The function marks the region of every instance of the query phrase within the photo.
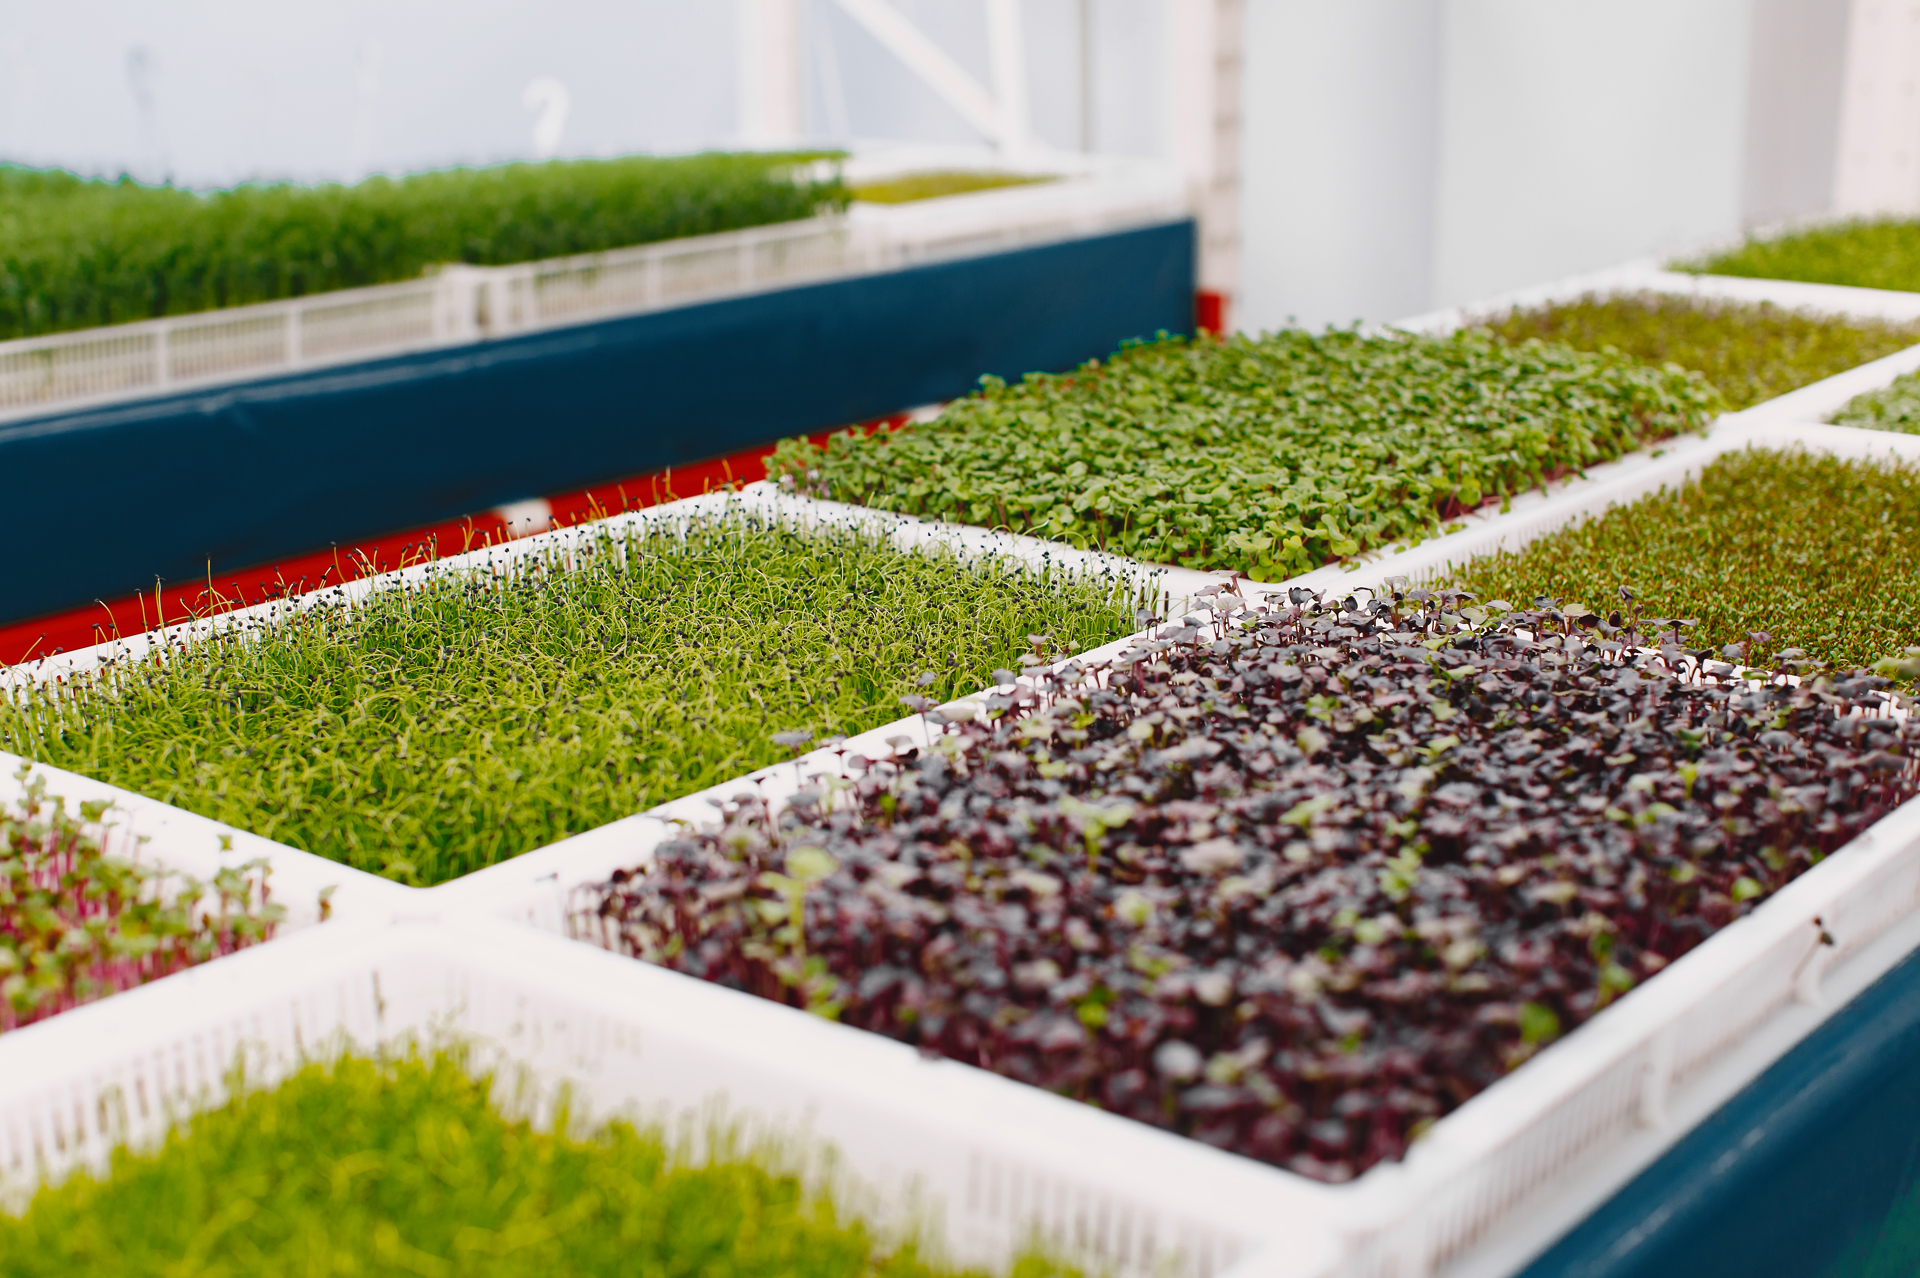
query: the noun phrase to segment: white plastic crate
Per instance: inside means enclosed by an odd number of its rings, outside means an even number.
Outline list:
[[[348,1036],[361,1048],[452,1034],[475,1043],[481,1058],[525,1067],[545,1086],[570,1082],[592,1112],[661,1120],[723,1112],[752,1129],[829,1143],[871,1198],[865,1204],[881,1224],[929,1223],[959,1261],[998,1266],[1035,1235],[1120,1277],[1327,1278],[1333,1249],[1316,1227],[1274,1211],[1264,1195],[1263,1170],[1227,1154],[968,1068],[925,1058],[914,1049],[607,953],[505,925],[472,922],[311,932],[256,948],[0,1038],[0,1192],[17,1199],[42,1173],[102,1162],[117,1139],[152,1140],[172,1112],[219,1097],[224,1077],[244,1050],[253,1078],[266,1080]]]

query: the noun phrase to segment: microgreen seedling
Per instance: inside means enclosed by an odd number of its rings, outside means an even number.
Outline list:
[[[4,1032],[268,939],[286,911],[268,893],[266,862],[257,860],[220,868],[207,883],[108,851],[107,804],[89,801],[71,813],[61,798],[47,794],[47,779],[24,764],[14,777],[25,784],[13,810],[0,813],[0,1032]]]
[[[1163,628],[1096,670],[1032,671],[1022,694],[945,730],[930,750],[872,762],[828,804],[793,805],[774,816],[757,797],[729,804],[722,831],[689,829],[655,847],[651,863],[578,891],[576,931],[631,955],[790,1004],[1324,1181],[1343,1181],[1401,1153],[1436,1120],[1587,1021],[1920,791],[1920,724],[1883,678],[1783,650],[1779,665],[1743,671],[1696,643],[1683,619],[1638,615],[1647,587],[1554,586],[1532,610],[1455,589],[1387,589],[1381,610],[1302,592],[1285,604],[1230,603]],[[1627,603],[1603,617],[1579,599]],[[735,846],[724,829],[763,832]]]
[[[1461,514],[1663,437],[1705,427],[1723,404],[1699,374],[1637,365],[1619,353],[1584,353],[1546,344],[1507,345],[1481,332],[1442,338],[1291,331],[1219,342],[1171,339],[1126,347],[1110,360],[1061,375],[1033,374],[1016,387],[988,378],[983,391],[949,406],[936,423],[910,423],[897,431],[836,433],[821,447],[800,439],[779,445],[768,471],[790,487],[891,510],[1019,531],[1154,562],[1223,569],[1269,581],[1386,545],[1429,537]]]
[[[806,530],[736,514],[681,525],[649,524],[581,543],[569,563],[532,561],[497,579],[441,573],[412,588],[384,590],[351,607],[319,598],[309,610],[70,683],[0,700],[0,743],[10,750],[190,809],[226,824],[409,883],[439,882],[797,755],[817,735],[860,733],[897,718],[903,693],[926,702],[975,691],[1020,652],[1035,626],[1089,645],[1127,633],[1140,588],[1115,576],[1078,578],[937,552],[902,552],[874,533],[843,527]],[[930,653],[953,661],[931,672]]]

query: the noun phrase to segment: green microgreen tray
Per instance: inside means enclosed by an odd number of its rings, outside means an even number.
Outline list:
[[[809,217],[822,205],[843,205],[848,192],[838,181],[795,181],[795,165],[828,153],[710,153],[676,157],[641,156],[458,168],[344,185],[253,184],[210,192],[81,179],[67,172],[0,166],[0,340],[126,322],[418,278],[423,270],[445,263],[493,265],[597,251]]]
[[[1884,388],[1857,396],[1829,417],[1830,422],[1840,425],[1920,435],[1920,374],[1910,373],[1900,377]]]
[[[1743,409],[1920,342],[1920,323],[1826,316],[1771,305],[1704,300],[1648,292],[1602,298],[1592,296],[1548,306],[1515,310],[1486,321],[1483,326],[1506,342],[1537,338],[1595,352],[1610,348],[1652,365],[1672,364],[1702,373],[1735,409]]]
[[[538,1128],[489,1096],[515,1092],[509,1082],[469,1074],[461,1054],[444,1052],[371,1058],[351,1055],[306,1066],[269,1090],[236,1077],[231,1098],[180,1123],[156,1149],[117,1149],[104,1176],[85,1171],[40,1192],[22,1215],[0,1214],[0,1270],[18,1278],[95,1273],[137,1278],[183,1275],[348,1274],[504,1278],[522,1275],[692,1275],[925,1278],[957,1271],[927,1260],[916,1238],[884,1239],[805,1177],[785,1150],[750,1147],[717,1128],[707,1155],[697,1161],[660,1131],[617,1120],[586,1128],[563,1100],[549,1127]],[[1011,1267],[1013,1278],[1070,1273],[1030,1253]]]
[[[1346,556],[1435,534],[1447,519],[1585,465],[1614,458],[1655,439],[1705,427],[1724,405],[1700,375],[1639,365],[1618,354],[1591,354],[1539,342],[1512,346],[1475,332],[1441,338],[1291,330],[1259,337],[1196,342],[1173,338],[1125,347],[1112,360],[1060,375],[1033,374],[1013,387],[993,379],[935,419],[889,432],[835,434],[821,448],[802,440],[784,442],[769,463],[769,474],[793,490],[910,513],[1014,530],[1151,561],[1279,579]]]
[[[1672,264],[1672,269],[1691,273],[1788,280],[1869,288],[1911,291],[1920,290],[1920,220],[1889,217],[1852,219],[1783,234],[1752,237],[1733,249]]]
[[[504,585],[446,573],[415,589],[381,591],[357,606],[326,603],[266,626],[243,629],[0,707],[0,746],[401,882],[435,884],[789,757],[776,733],[853,734],[905,716],[899,697],[922,694],[939,700],[975,691],[1030,650],[1029,634],[1049,635],[1049,649],[1082,650],[1131,631],[1143,594],[1114,578],[1079,580],[893,548],[873,533],[829,526],[805,532],[736,514],[674,528],[654,522],[591,540],[572,569],[519,572]]]
[[[1903,659],[1920,638],[1920,469],[1907,465],[1840,460],[1816,453],[1752,450],[1724,456],[1691,482],[1542,538],[1516,553],[1501,553],[1471,563],[1453,582],[1485,600],[1501,599],[1525,608],[1541,595],[1605,612],[1621,606],[1616,591],[1625,586],[1649,614],[1697,620],[1688,641],[1696,646],[1742,644],[1746,661],[1759,663],[1788,648],[1799,648],[1819,660],[1850,667]]]
[[[850,188],[851,199],[861,202],[880,204],[898,204],[973,192],[1044,183],[1059,180],[1050,176],[987,171],[944,170],[914,173],[856,184]]]

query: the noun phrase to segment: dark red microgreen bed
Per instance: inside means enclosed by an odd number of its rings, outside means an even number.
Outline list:
[[[582,891],[574,926],[613,949],[810,1010],[1328,1182],[1400,1156],[1422,1130],[1841,846],[1915,792],[1920,719],[1898,719],[1886,679],[1824,670],[1788,649],[1777,682],[1728,679],[1738,652],[1692,653],[1682,621],[1471,605],[1467,595],[1418,591],[1327,606],[1298,590],[1295,605],[1253,610],[1222,594],[1208,623],[1163,631],[1109,665],[1031,684],[1004,676],[982,719],[952,725],[929,753],[880,763],[848,759],[858,780],[815,785],[771,822],[758,800],[730,807],[723,826],[664,842],[653,865]]]

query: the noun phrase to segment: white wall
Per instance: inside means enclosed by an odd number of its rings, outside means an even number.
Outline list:
[[[344,179],[358,174],[530,157],[533,119],[520,103],[524,87],[536,76],[560,79],[572,96],[561,155],[604,155],[728,144],[737,134],[735,5],[718,0],[172,0],[0,0],[0,159],[204,186],[257,178]],[[820,141],[880,139],[975,143],[980,137],[828,0],[802,0],[804,104],[809,134]],[[1093,0],[1095,140],[1100,150],[1163,155],[1170,144],[1163,0]],[[1024,0],[1033,124],[1042,141],[1071,150],[1080,142],[1079,0]],[[984,0],[893,0],[972,75],[989,83]],[[153,112],[142,114],[136,90],[146,91]]]
[[[1430,289],[1439,78],[1436,55],[1442,0],[1250,0],[1246,13],[1243,109],[1241,281],[1230,322],[1249,331],[1276,328],[1294,321],[1315,327],[1412,313],[1424,309]]]
[[[1432,287],[1427,308],[1440,307],[1732,233],[1739,225],[1748,63],[1748,0],[1611,0],[1599,5],[1570,0],[1448,0],[1441,44],[1442,85]]]
[[[1843,0],[1754,0],[1743,177],[1742,218],[1747,224],[1766,224],[1834,207],[1837,197],[1842,94],[1851,10],[1860,7]]]
[[[1242,288],[1236,312],[1243,327],[1391,320],[1640,256],[1661,254],[1832,205],[1847,0],[1341,0],[1250,0],[1246,57]]]
[[[698,145],[732,129],[732,6],[603,0],[331,0],[324,4],[260,3],[256,0],[62,0],[57,5],[0,1],[0,156],[109,175],[124,170],[201,186],[256,177],[341,178],[358,169],[399,169],[530,156],[532,119],[521,105],[521,90],[535,76],[557,76],[572,93],[563,154],[599,154]],[[129,56],[142,49],[150,65],[156,135],[145,127],[128,74]],[[373,56],[370,129],[362,125],[362,69]]]

